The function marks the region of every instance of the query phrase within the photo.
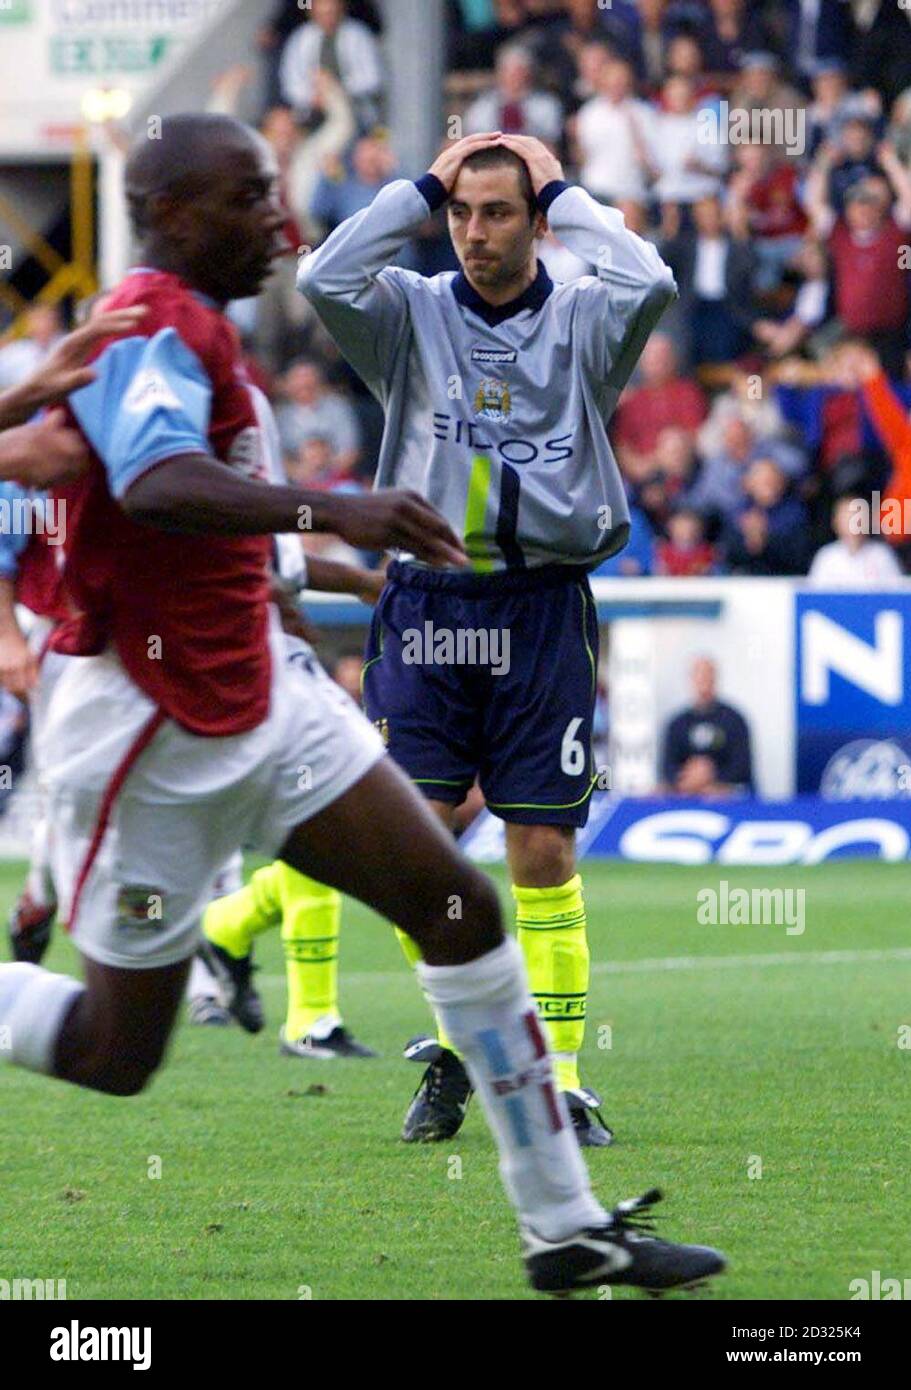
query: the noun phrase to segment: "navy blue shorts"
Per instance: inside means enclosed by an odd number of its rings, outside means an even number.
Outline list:
[[[363,679],[364,708],[385,739],[391,755],[430,799],[460,805],[477,777],[490,810],[504,821],[581,827],[586,823],[595,770],[591,747],[598,654],[598,620],[586,573],[565,565],[495,574],[451,574],[394,562],[372,620]]]

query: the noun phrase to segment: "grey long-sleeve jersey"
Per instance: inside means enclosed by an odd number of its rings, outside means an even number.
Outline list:
[[[444,273],[430,278],[387,264],[440,200],[441,186],[430,176],[418,184],[398,180],[380,191],[371,205],[341,224],[320,248],[301,260],[297,282],[341,350],[386,411],[376,486],[414,489],[433,504],[463,539],[475,570],[481,571],[559,563],[592,567],[627,543],[630,518],[620,475],[605,428],[651,330],[677,293],[673,276],[652,245],[627,230],[620,212],[600,206],[582,189],[554,183],[542,192],[540,203],[557,238],[598,271],[567,285],[554,285],[540,265],[537,280],[519,299],[499,311],[483,302],[462,274]]]

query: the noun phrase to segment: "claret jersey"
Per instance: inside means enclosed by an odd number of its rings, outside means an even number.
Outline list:
[[[268,482],[277,465],[269,456],[275,435],[267,401],[247,378],[236,330],[219,309],[172,274],[142,269],[132,272],[106,302],[109,309],[144,304],[149,311],[133,335],[104,343],[94,361],[97,381],[70,397],[70,408],[94,455],[88,475],[58,493],[67,506],[65,585],[74,616],[61,627],[52,645],[67,654],[96,654],[112,642],[128,675],[167,715],[192,732],[210,736],[237,734],[257,726],[268,714],[271,676],[268,634],[270,537],[191,536],[170,533],[132,521],[118,504],[138,477],[169,459],[186,454],[209,454],[249,477]]]

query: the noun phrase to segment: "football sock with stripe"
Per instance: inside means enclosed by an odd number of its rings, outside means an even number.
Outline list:
[[[511,937],[493,951],[464,965],[431,966],[419,961],[416,969],[428,999],[463,1059],[499,1148],[501,1175],[508,1194],[521,1219],[545,1239],[559,1240],[586,1226],[602,1224],[607,1217],[590,1190],[588,1174],[568,1117],[565,1101],[557,1090],[546,1040],[527,987],[521,950]]]
[[[286,966],[288,1006],[284,1035],[290,1040],[297,1040],[308,1034],[317,1022],[321,1037],[342,1021],[338,1006],[338,958],[342,900],[338,891],[307,877],[280,861],[274,867],[278,872],[278,890],[282,908],[282,940]]]
[[[525,959],[530,987],[540,1020],[545,1025],[553,1057],[558,1084],[562,1090],[579,1088],[578,1057],[583,1041],[590,966],[586,919],[581,877],[577,874],[561,886],[536,888],[513,885],[512,890],[516,905],[517,938]]]
[[[280,880],[276,872],[278,865],[277,861],[255,872],[246,885],[237,891],[213,900],[203,914],[202,929],[205,936],[237,960],[249,955],[255,936],[279,925],[282,919]]]

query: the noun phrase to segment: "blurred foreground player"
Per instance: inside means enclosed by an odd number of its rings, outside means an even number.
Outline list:
[[[390,752],[419,787],[448,829],[477,776],[489,810],[503,820],[518,934],[539,1016],[549,1035],[557,1075],[581,1145],[606,1146],[612,1137],[598,1114],[599,1097],[580,1083],[578,1058],[584,1034],[590,968],[586,915],[574,833],[586,823],[597,773],[592,752],[599,628],[587,573],[627,543],[630,512],[605,427],[653,327],[676,294],[675,282],[653,246],[627,230],[622,215],[565,183],[560,163],[540,140],[492,134],[479,144],[464,139],[447,148],[417,185],[400,180],[381,190],[370,207],[347,220],[301,266],[298,283],[338,345],[387,411],[377,483],[414,488],[438,508],[463,540],[474,572],[433,570],[407,550],[391,566],[371,631],[364,680],[365,710],[387,735]],[[405,1055],[429,1064],[403,1124],[405,1141],[443,1141],[459,1130],[471,1092],[456,1046],[442,1032],[439,1040],[415,1039]],[[425,279],[389,264],[425,218],[444,204],[461,272]],[[536,251],[549,226],[560,243],[598,271],[566,285],[554,285]],[[417,955],[414,942],[402,941],[410,960]]]
[[[252,958],[255,939],[269,930],[280,929],[285,965],[287,1005],[279,1043],[281,1054],[301,1059],[374,1058],[377,1054],[354,1037],[342,1018],[339,1005],[338,960],[343,900],[337,890],[302,874],[279,859],[255,871],[244,885],[242,856],[238,853],[219,875],[215,896],[202,917],[203,944],[192,970],[189,991],[191,1021],[207,1024],[230,1022],[232,1016],[250,1033],[260,1032],[264,1024],[262,1004],[252,980]],[[370,605],[376,602],[384,582],[382,573],[320,557],[305,556],[296,538],[284,537],[274,564],[282,588],[286,657],[291,662],[317,660],[308,640],[310,626],[299,606],[304,589],[355,595]]]
[[[112,1095],[140,1092],[162,1060],[215,874],[231,852],[245,843],[358,898],[406,930],[421,950],[420,981],[464,1058],[499,1147],[501,1174],[521,1223],[527,1272],[535,1288],[555,1291],[617,1281],[655,1289],[690,1283],[723,1268],[723,1257],[707,1247],[671,1245],[643,1233],[635,1215],[657,1200],[655,1192],[607,1213],[593,1197],[525,982],[519,949],[504,937],[496,894],[490,882],[458,853],[451,838],[384,752],[379,736],[317,666],[288,666],[268,595],[269,534],[325,529],[368,551],[402,547],[431,564],[461,564],[460,543],[432,506],[406,492],[340,497],[266,483],[266,404],[245,378],[237,338],[221,312],[227,301],[256,293],[267,276],[285,218],[276,194],[276,169],[265,141],[224,117],[181,116],[163,120],[159,139],[139,142],[127,161],[127,195],[144,262],[112,295],[111,304],[145,303],[141,332],[107,345],[95,363],[99,379],[73,399],[72,408],[95,453],[90,472],[70,493],[65,582],[81,616],[55,645],[83,657],[66,665],[48,711],[55,878],[84,967],[85,984],[26,963],[0,965],[0,1030],[10,1062]],[[448,911],[454,893],[463,907],[457,922]]]

